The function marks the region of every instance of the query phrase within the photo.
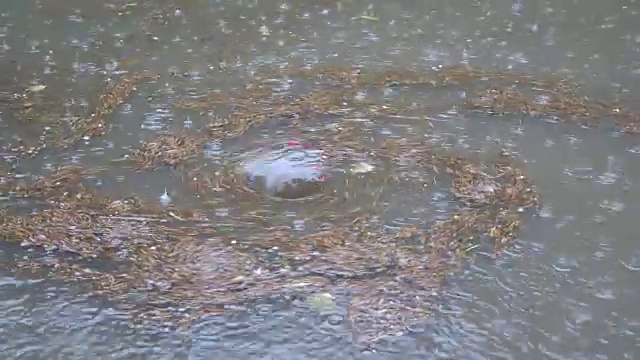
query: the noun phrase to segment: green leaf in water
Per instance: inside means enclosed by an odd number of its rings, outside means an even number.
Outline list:
[[[334,311],[336,307],[336,305],[331,294],[327,293],[322,293],[316,294],[310,296],[307,301],[312,308],[317,311],[322,313]]]
[[[46,85],[38,84],[39,85],[34,85],[29,87],[28,90],[31,92],[35,93],[39,92],[43,90],[47,87]]]

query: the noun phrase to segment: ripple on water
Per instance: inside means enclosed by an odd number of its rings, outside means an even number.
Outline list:
[[[630,147],[626,150],[629,152],[635,155],[640,155],[640,145],[638,145],[636,146]]]
[[[299,219],[293,221],[293,229],[297,231],[305,231],[306,227],[305,222],[304,220]]]
[[[154,131],[158,131],[163,130],[166,126],[170,125],[170,121],[172,120],[174,116],[170,109],[164,108],[158,108],[153,111],[146,113],[141,127],[143,129]]]
[[[142,66],[168,67],[168,62],[183,64],[198,58],[224,63],[221,73],[249,62],[249,73],[261,63],[279,64],[290,60],[310,64],[324,61],[325,55],[351,63],[386,63],[421,67],[464,60],[486,67],[541,69],[545,67],[566,72],[571,77],[598,74],[596,86],[623,78],[621,93],[634,93],[626,78],[637,54],[638,36],[632,31],[638,13],[629,0],[609,3],[587,0],[587,4],[550,0],[541,8],[516,0],[504,9],[498,4],[483,3],[480,10],[472,3],[431,4],[426,12],[421,2],[373,2],[365,6],[369,19],[361,19],[362,3],[326,1],[321,4],[283,2],[276,8],[266,2],[188,2],[182,10],[146,2],[142,12],[140,2],[109,6],[107,11],[92,1],[71,1],[71,6],[58,6],[66,1],[50,0],[33,7],[2,4],[0,53],[21,65],[19,71],[6,73],[8,81],[36,80],[45,68],[44,83],[53,89],[47,78],[69,74],[74,84],[93,74],[112,75],[125,71],[124,58],[137,57]],[[577,200],[553,195],[558,224],[564,237],[562,243],[538,228],[522,242],[544,241],[540,248],[482,264],[482,273],[447,295],[439,323],[431,320],[434,333],[414,334],[416,340],[388,347],[389,352],[370,356],[387,359],[425,358],[555,358],[559,359],[634,358],[639,325],[635,304],[621,305],[619,288],[633,289],[635,277],[626,282],[614,281],[618,275],[568,283],[580,273],[571,257],[584,252],[581,241],[582,223],[585,199],[599,205],[601,186]],[[170,337],[164,329],[135,329],[128,318],[96,311],[93,305],[76,294],[60,295],[54,290],[20,282],[4,293],[14,297],[1,305],[0,349],[28,358],[141,358],[187,358],[187,354],[173,350],[181,341]],[[246,317],[211,316],[195,326],[187,341],[191,359],[230,358],[354,358],[344,329],[318,327],[322,320],[307,312],[259,305]],[[594,255],[598,271],[636,275],[640,259],[636,247],[622,255],[626,268],[612,255],[621,241],[604,240]],[[592,168],[590,162],[580,162],[566,173],[570,182],[599,182],[608,191],[620,187],[620,172]],[[634,191],[611,198],[603,206],[612,213],[625,207],[635,209]],[[564,142],[561,136],[550,139],[530,135],[523,125],[512,134],[550,148]],[[202,87],[215,71],[199,69],[184,70],[185,80]],[[154,130],[170,124],[164,113],[152,111],[142,128]],[[634,223],[602,224],[600,232],[629,231],[633,246]],[[545,188],[557,189],[555,173],[539,167]],[[274,81],[272,90],[281,94],[297,89],[285,80]],[[287,226],[312,223],[293,211],[285,219]],[[383,136],[398,134],[394,125],[376,121]],[[225,152],[213,146],[204,150],[207,157],[217,162]],[[399,88],[384,88],[385,99],[408,95]],[[55,14],[62,15],[62,33],[52,33],[46,25],[60,23]],[[636,158],[640,153],[640,146],[626,146],[620,151]],[[551,105],[548,97],[540,94],[533,99],[539,105]],[[583,141],[601,154],[611,148]],[[439,208],[447,199],[434,196],[430,205]],[[523,153],[538,161],[545,157],[535,150]],[[225,36],[210,39],[211,24]],[[439,116],[447,121],[460,117],[455,111]],[[562,123],[563,117],[544,116],[543,121]],[[580,271],[594,266],[582,259],[591,257],[581,256]],[[439,143],[455,142],[454,135],[444,135]],[[573,149],[581,140],[570,135],[567,139]],[[227,217],[228,207],[215,210],[216,216]],[[28,287],[29,297],[15,291],[14,287]],[[587,36],[577,43],[574,34],[583,30]],[[121,112],[140,112],[127,103]],[[118,28],[126,23],[139,24],[130,30]],[[510,36],[493,36],[502,27]],[[105,64],[104,54],[119,60]],[[76,28],[81,20],[86,24],[81,32]],[[575,216],[563,216],[567,206]],[[598,54],[604,43],[610,51]],[[151,196],[158,196],[163,188],[156,188]],[[427,134],[438,141],[438,131]],[[563,246],[561,259],[555,246]],[[546,266],[551,258],[555,271]],[[572,299],[585,297],[584,304]],[[41,64],[45,54],[48,65]]]
[[[570,272],[574,271],[578,269],[579,265],[577,261],[573,259],[565,257],[559,257],[552,266],[554,270],[558,271],[559,272]]]
[[[225,217],[229,216],[230,210],[229,208],[217,208],[215,211],[215,215],[219,217]]]
[[[573,167],[575,168],[567,167],[569,168],[565,168],[564,173],[569,176],[575,179],[582,180],[590,180],[596,177],[596,173],[594,169],[590,167]]]
[[[629,266],[635,269],[634,271],[640,271],[640,251],[636,251],[630,256],[630,260],[628,263]]]

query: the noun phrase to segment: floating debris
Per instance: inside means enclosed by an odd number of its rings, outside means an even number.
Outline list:
[[[149,72],[137,73],[125,78],[118,83],[109,87],[99,96],[96,108],[88,117],[82,118],[76,121],[72,124],[71,134],[66,138],[61,141],[61,146],[66,147],[70,146],[80,139],[86,139],[103,135],[108,131],[106,120],[116,109],[120,105],[136,90],[136,86],[144,82],[155,80],[157,76]]]
[[[336,305],[331,293],[339,287],[352,293],[347,316],[359,345],[372,348],[383,337],[400,335],[431,312],[432,302],[446,274],[456,270],[483,238],[492,238],[496,252],[514,242],[529,210],[539,210],[540,200],[521,163],[503,153],[483,160],[448,152],[421,139],[363,139],[362,122],[338,120],[391,118],[395,121],[426,121],[429,107],[390,101],[382,105],[355,95],[372,87],[385,88],[400,85],[456,86],[483,85],[456,105],[462,110],[490,114],[512,113],[551,116],[575,123],[594,123],[609,115],[625,133],[637,132],[638,115],[616,106],[591,102],[578,96],[567,81],[551,76],[540,79],[525,73],[487,71],[459,65],[425,72],[403,69],[375,72],[360,68],[323,66],[270,71],[241,90],[228,92],[216,91],[172,101],[172,106],[203,113],[209,124],[176,132],[162,132],[145,141],[115,165],[145,171],[167,165],[186,178],[200,201],[186,209],[173,205],[167,190],[150,204],[134,196],[112,199],[91,189],[83,180],[105,170],[65,166],[40,177],[21,179],[11,175],[4,164],[0,193],[9,197],[44,200],[42,207],[26,215],[10,206],[0,214],[0,238],[39,250],[15,264],[15,272],[49,268],[50,273],[91,283],[96,296],[106,297],[141,321],[156,321],[184,327],[208,314],[220,314],[230,305],[265,296],[298,293],[306,295],[310,306],[321,311],[333,311]],[[371,213],[351,201],[350,194],[355,191],[371,208],[380,203],[377,192],[364,186],[354,189],[354,178],[360,185],[371,179],[379,189],[397,177],[393,163],[400,158],[411,158],[416,171],[446,177],[459,210],[428,225],[426,229],[403,227],[390,232]],[[268,167],[263,157],[230,161],[208,164],[205,159],[224,144],[274,122],[299,136],[294,150],[271,154]],[[92,114],[73,123],[71,133],[55,146],[69,147],[79,139],[101,135],[108,131],[108,118],[141,82],[156,79],[148,72],[127,77],[105,91]],[[322,189],[313,188],[293,197],[309,203],[302,213],[288,214],[284,222],[265,210],[282,205],[277,198],[257,190],[252,181],[262,175],[268,185],[290,183],[295,179],[319,180],[340,163],[355,164],[348,171],[321,181]],[[308,94],[284,96],[273,88],[274,79],[309,81],[313,88]],[[43,88],[16,100],[26,119],[42,111],[26,101],[51,102]],[[174,10],[150,15],[149,22],[164,23],[179,13]],[[232,109],[224,118],[211,115],[222,106]],[[622,211],[618,204],[603,204],[603,208]],[[114,267],[95,266],[97,261],[110,261]],[[335,119],[336,126],[327,126],[326,118]],[[402,115],[417,110],[421,116]]]
[[[138,169],[143,170],[152,168],[159,165],[176,166],[184,163],[199,154],[207,140],[197,134],[183,132],[179,133],[161,132],[152,140],[142,142],[141,147],[135,150],[130,158]]]

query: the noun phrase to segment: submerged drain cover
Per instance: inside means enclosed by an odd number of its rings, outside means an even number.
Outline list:
[[[323,162],[323,151],[311,148],[298,142],[287,142],[289,143],[274,146],[268,149],[261,151],[256,155],[245,161],[243,168],[246,175],[249,187],[255,191],[275,197],[286,199],[300,199],[319,194],[322,190],[325,182],[328,177],[328,170]]]

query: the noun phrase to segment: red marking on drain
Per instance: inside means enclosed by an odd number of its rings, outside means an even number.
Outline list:
[[[289,141],[288,143],[287,141],[287,146],[290,147],[296,146],[300,145],[300,143],[296,141]]]

